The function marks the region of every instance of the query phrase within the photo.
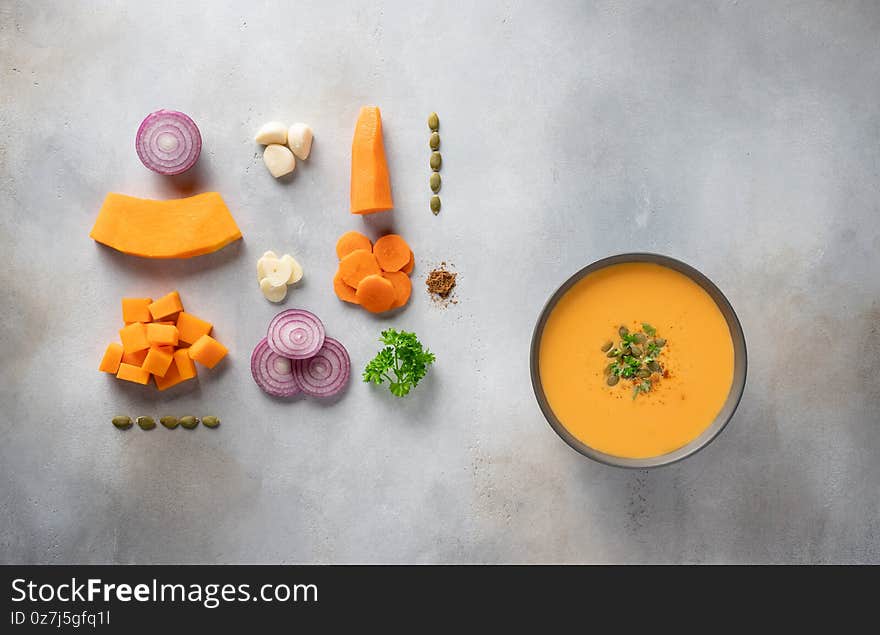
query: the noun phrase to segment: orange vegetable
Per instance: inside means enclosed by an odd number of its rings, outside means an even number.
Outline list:
[[[381,115],[379,108],[375,106],[363,106],[360,111],[352,143],[351,179],[350,200],[352,214],[367,214],[393,209],[390,180],[384,148]]]
[[[146,324],[147,339],[150,344],[154,346],[177,346],[178,342],[178,331],[177,326],[154,323]]]
[[[145,359],[142,365],[142,369],[159,377],[163,377],[171,365],[173,360],[173,354],[167,350],[163,350],[157,347],[152,347],[147,354]]]
[[[211,323],[203,320],[185,311],[181,311],[178,316],[176,325],[179,335],[179,340],[186,343],[191,344],[197,340],[203,335],[210,334],[213,327]]]
[[[338,271],[343,281],[351,287],[357,288],[362,279],[369,275],[376,275],[381,274],[381,269],[375,257],[371,252],[364,250],[355,250],[346,256],[340,261]]]
[[[158,320],[165,317],[175,314],[183,310],[183,306],[177,291],[172,291],[149,305],[149,310],[154,320]]]
[[[378,239],[374,245],[373,252],[382,270],[389,272],[396,272],[408,264],[411,251],[407,243],[401,236],[394,234],[388,234]]]
[[[152,321],[152,317],[149,311],[148,307],[152,300],[151,298],[122,298],[122,307],[123,321],[127,324],[135,322],[141,322],[146,323]]]
[[[383,277],[390,281],[394,288],[395,296],[394,301],[390,308],[393,309],[404,306],[408,301],[411,295],[412,288],[412,284],[409,277],[405,273],[399,272],[384,272]]]
[[[408,275],[411,274],[414,268],[414,254],[410,249],[410,254],[409,261],[400,271]]]
[[[359,304],[369,311],[375,313],[379,313],[389,310],[395,301],[395,291],[392,282],[381,276],[381,274],[373,274],[363,278],[357,288],[356,295]]]
[[[333,280],[334,290],[340,299],[346,302],[357,304],[358,302],[356,295],[356,289],[346,284],[342,279],[341,273],[338,270]]]
[[[336,254],[340,260],[350,253],[356,250],[361,250],[372,251],[373,246],[369,238],[357,231],[350,231],[340,236],[336,244]]]
[[[154,380],[159,391],[163,391],[186,380],[180,375],[177,365],[172,363],[168,368],[164,376],[153,375]]]
[[[228,349],[215,339],[208,335],[203,335],[187,350],[190,358],[204,365],[209,368],[213,368],[228,353]]]
[[[139,322],[135,322],[126,326],[119,330],[119,336],[125,353],[132,353],[149,348],[149,342],[147,338],[145,325]]]
[[[182,380],[185,380],[193,378],[197,376],[197,371],[194,363],[189,354],[188,349],[179,349],[173,353],[174,364]]]
[[[124,352],[121,361],[123,363],[134,365],[140,367],[143,363],[149,350],[149,348],[130,353]]]
[[[124,253],[149,258],[187,258],[213,252],[242,237],[239,229],[220,195],[215,192],[209,192],[186,198],[161,201],[137,198],[110,192],[106,197],[89,236],[95,240]]]
[[[124,351],[122,345],[118,343],[110,343],[106,349],[99,367],[99,371],[116,374],[123,357]]]
[[[136,366],[126,363],[121,363],[116,375],[118,379],[129,381],[141,384],[147,384],[150,377],[150,373],[138,366]]]

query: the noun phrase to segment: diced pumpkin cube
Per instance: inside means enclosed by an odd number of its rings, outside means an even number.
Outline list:
[[[173,291],[159,299],[149,305],[149,310],[154,321],[178,313],[184,309],[177,291]]]
[[[146,325],[147,339],[150,345],[157,346],[163,346],[167,345],[176,346],[178,343],[178,330],[176,326],[164,324],[151,323]]]
[[[99,371],[115,374],[117,373],[124,353],[122,345],[118,343],[110,343],[106,349],[99,367]]]
[[[154,301],[150,298],[122,298],[122,309],[123,321],[127,324],[138,322],[145,323],[153,321],[148,307]]]
[[[157,376],[162,377],[166,374],[173,361],[173,354],[167,350],[162,350],[156,347],[152,347],[148,352],[142,366],[142,369]]]
[[[162,391],[184,381],[180,376],[174,363],[168,369],[164,376],[153,375],[154,380],[159,391]]]
[[[121,362],[137,366],[141,367],[150,349],[145,349],[131,353],[123,353]]]
[[[146,385],[148,382],[151,374],[140,367],[125,363],[121,363],[116,375],[118,379]]]
[[[213,327],[212,324],[182,310],[178,316],[176,326],[179,333],[179,340],[188,344],[192,344],[196,341],[203,335],[209,335]]]
[[[187,349],[190,358],[209,368],[213,368],[228,352],[227,348],[209,335],[203,335]]]
[[[124,352],[128,353],[132,353],[149,348],[150,344],[147,338],[146,327],[142,322],[135,322],[122,328],[119,332],[120,338]]]
[[[182,379],[184,380],[193,378],[197,376],[197,372],[196,367],[193,361],[190,357],[187,349],[178,349],[173,355],[176,368]]]

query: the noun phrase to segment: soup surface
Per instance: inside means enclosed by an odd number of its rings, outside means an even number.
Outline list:
[[[539,370],[542,386],[550,406],[558,419],[574,436],[592,448],[618,457],[645,458],[666,454],[691,442],[711,424],[728,396],[733,380],[734,357],[733,346],[727,323],[714,301],[702,288],[682,273],[654,263],[626,263],[607,267],[586,276],[565,293],[549,315],[540,341]],[[666,342],[658,359],[665,371],[648,391],[633,398],[633,381],[622,380],[613,388],[606,383],[604,371],[610,360],[600,349],[605,342],[617,339],[620,325],[635,331],[648,322]]]

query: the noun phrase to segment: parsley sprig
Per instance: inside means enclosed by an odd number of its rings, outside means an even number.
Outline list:
[[[414,333],[389,329],[381,332],[380,341],[386,346],[366,365],[363,374],[363,382],[381,384],[387,380],[390,392],[398,397],[404,397],[417,385],[426,374],[429,366],[436,360],[434,354],[425,349]]]

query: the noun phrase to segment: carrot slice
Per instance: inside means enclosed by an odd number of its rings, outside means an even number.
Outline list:
[[[356,289],[350,286],[344,282],[341,276],[341,272],[338,270],[333,280],[334,291],[335,291],[340,300],[358,305],[358,301],[356,295]]]
[[[381,269],[375,257],[371,252],[364,250],[355,250],[343,258],[339,264],[339,272],[342,279],[345,283],[354,288],[357,288],[362,279],[367,276],[381,274]]]
[[[352,142],[351,180],[350,195],[351,213],[356,214],[367,214],[393,209],[390,180],[384,148],[380,108],[373,106],[361,107]]]
[[[350,231],[340,236],[336,244],[336,250],[337,256],[340,260],[353,251],[360,249],[368,251],[372,251],[372,244],[368,237],[356,231]]]
[[[379,313],[389,310],[395,301],[395,292],[393,284],[380,274],[373,274],[363,278],[357,288],[356,295],[359,304],[372,313]]]
[[[373,252],[382,270],[389,272],[393,272],[398,271],[408,264],[411,250],[405,240],[400,236],[396,234],[389,234],[378,239],[373,248]]]
[[[390,308],[393,309],[404,306],[408,301],[411,295],[412,288],[412,284],[407,274],[400,272],[384,272],[383,277],[390,281],[394,287],[395,297],[393,304]]]
[[[411,274],[414,268],[414,254],[410,249],[410,254],[409,261],[400,271],[408,275]]]

